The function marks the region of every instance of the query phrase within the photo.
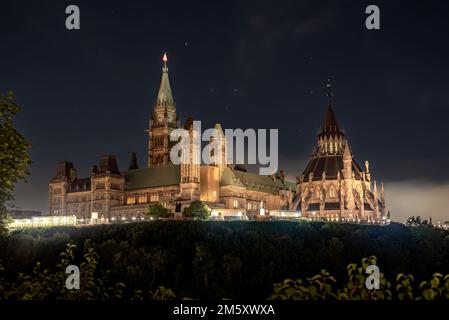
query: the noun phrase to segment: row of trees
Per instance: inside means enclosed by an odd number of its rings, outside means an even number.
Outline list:
[[[192,201],[188,207],[185,207],[182,213],[184,217],[194,219],[206,220],[210,218],[210,210],[207,205],[203,202],[199,200],[194,200],[196,201]],[[147,213],[148,216],[155,218],[172,218],[175,214],[165,207],[159,202],[152,202],[149,206]]]
[[[409,217],[406,221],[406,225],[410,227],[424,226],[427,227],[433,227],[432,220],[432,218],[429,219],[431,220],[422,219],[421,216],[411,216],[413,217]],[[445,224],[449,224],[449,221],[447,221],[443,223]]]
[[[66,267],[78,263],[76,256],[77,246],[69,243],[59,256],[59,261],[54,268],[45,267],[41,262],[37,262],[31,273],[27,274],[19,273],[15,279],[4,279],[5,270],[0,264],[0,299],[31,300],[63,299],[68,300],[101,300],[121,299],[142,300],[146,299],[155,300],[190,299],[197,297],[190,297],[183,293],[176,295],[174,291],[161,285],[155,287],[156,274],[161,273],[169,258],[161,248],[155,248],[147,252],[140,250],[133,254],[138,254],[148,265],[149,287],[134,279],[128,283],[117,279],[115,267],[104,272],[101,265],[101,256],[97,253],[98,249],[89,242],[85,246],[80,267],[80,285],[78,290],[69,290],[65,284],[67,280]],[[375,289],[367,288],[366,282],[370,280],[365,272],[368,266],[378,264],[375,256],[362,259],[361,266],[353,262],[346,267],[347,279],[337,287],[337,279],[324,269],[318,274],[304,279],[287,279],[280,283],[275,283],[273,291],[268,299],[277,300],[449,300],[449,274],[434,273],[429,281],[425,280],[416,285],[414,277],[410,274],[399,273],[395,278],[395,286],[388,281],[382,272],[379,276],[379,287]],[[197,246],[194,260],[192,264],[198,275],[195,280],[198,286],[208,287],[212,279],[207,278],[212,266],[210,257],[203,247]],[[242,264],[241,259],[226,255],[223,260],[223,278],[230,283],[234,281],[239,281],[239,270]],[[130,264],[125,271],[138,276],[139,270],[132,269]],[[117,255],[113,260],[132,257]]]
[[[256,299],[267,299],[273,292],[273,283],[282,283],[283,279],[305,279],[313,277],[320,270],[324,268],[338,280],[344,280],[347,274],[346,266],[362,257],[374,255],[378,258],[380,271],[385,274],[386,279],[394,279],[399,273],[415,275],[415,283],[419,285],[435,272],[449,273],[449,235],[447,231],[423,227],[409,228],[403,225],[373,226],[321,223],[304,223],[282,221],[274,222],[217,222],[186,220],[182,222],[168,220],[127,224],[117,224],[78,228],[61,227],[57,228],[20,230],[10,233],[9,237],[0,241],[0,263],[5,269],[0,273],[1,283],[17,284],[21,275],[32,275],[36,265],[46,266],[49,275],[59,271],[57,267],[61,260],[59,253],[65,250],[67,242],[74,246],[72,263],[81,266],[90,247],[97,255],[96,277],[113,289],[117,283],[125,284],[122,297],[133,298],[135,291],[141,292],[146,299],[160,287],[171,288],[178,298],[221,299],[234,299],[252,297]],[[345,282],[337,282],[338,289],[342,290]],[[419,291],[420,287],[414,287],[415,293]],[[307,280],[302,283],[307,286]]]

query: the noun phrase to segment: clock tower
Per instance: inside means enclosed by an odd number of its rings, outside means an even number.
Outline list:
[[[177,143],[176,141],[170,142],[170,133],[179,127],[179,120],[176,111],[176,106],[173,98],[169,80],[167,64],[168,59],[166,54],[164,54],[163,59],[162,77],[157,97],[153,107],[153,111],[149,123],[148,167],[161,166],[171,163],[170,158],[170,151],[173,145]]]

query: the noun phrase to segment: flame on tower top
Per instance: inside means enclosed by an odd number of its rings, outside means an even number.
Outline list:
[[[164,71],[167,71],[167,64],[168,58],[166,52],[165,52],[163,56],[162,60],[164,63]]]

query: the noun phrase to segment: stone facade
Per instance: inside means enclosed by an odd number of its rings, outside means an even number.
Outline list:
[[[191,142],[181,155],[184,160],[188,157],[190,161],[183,161],[178,166],[170,162],[170,152],[174,144],[169,138],[172,131],[180,127],[169,79],[166,56],[164,55],[164,64],[160,86],[149,121],[147,166],[143,169],[138,167],[136,155],[132,154],[130,167],[125,171],[119,170],[115,156],[107,155],[101,157],[99,165],[92,167],[90,178],[78,178],[72,162],[63,161],[58,165],[56,174],[49,184],[49,205],[50,215],[75,215],[79,219],[90,219],[92,212],[98,213],[98,218],[116,219],[127,218],[140,219],[148,209],[149,203],[157,201],[174,212],[180,212],[194,200],[203,200],[212,209],[231,209],[255,217],[259,214],[260,207],[268,210],[277,209],[288,209],[292,207],[295,190],[294,183],[285,181],[283,172],[270,176],[261,176],[248,172],[241,166],[231,166],[226,163],[226,141],[221,127],[218,123],[215,127],[221,134],[221,148],[220,157],[213,157],[212,165],[201,165],[198,156],[198,146]],[[192,142],[200,134],[194,130],[193,119],[189,118],[183,127],[188,131]]]
[[[383,183],[379,194],[376,181],[372,181],[368,160],[363,171],[354,159],[344,132],[340,128],[333,109],[332,95],[329,91],[329,102],[323,125],[317,139],[317,144],[312,153],[311,158],[302,175],[297,178],[297,194],[293,204],[293,209],[300,210],[303,216],[314,218],[325,218],[334,220],[359,221],[381,221],[386,218],[385,194]]]
[[[172,131],[181,127],[169,80],[166,55],[164,55],[161,84],[154,104],[149,123],[148,138],[148,156],[145,168],[139,168],[136,155],[132,155],[129,169],[124,171],[119,170],[115,156],[111,155],[102,156],[98,166],[93,166],[89,178],[78,178],[72,162],[63,161],[58,165],[56,174],[49,184],[49,203],[50,215],[75,215],[79,219],[90,219],[93,212],[98,214],[98,218],[116,219],[129,218],[140,219],[148,209],[149,203],[157,201],[174,212],[180,212],[194,200],[203,200],[212,209],[234,210],[256,219],[262,210],[292,210],[301,211],[303,217],[331,219],[337,221],[348,220],[371,221],[379,221],[386,218],[385,195],[383,184],[379,195],[376,181],[372,181],[368,160],[363,171],[354,159],[345,134],[340,128],[333,109],[331,92],[324,122],[309,162],[303,173],[297,179],[296,183],[286,181],[283,169],[271,176],[262,176],[246,171],[242,165],[231,166],[226,163],[226,141],[220,124],[216,124],[215,128],[220,134],[221,150],[217,155],[213,155],[211,165],[201,165],[198,156],[198,146],[193,143],[181,151],[182,160],[180,165],[171,164],[170,153],[174,144],[169,138]],[[193,119],[189,117],[184,126],[193,142],[199,134],[194,130]]]

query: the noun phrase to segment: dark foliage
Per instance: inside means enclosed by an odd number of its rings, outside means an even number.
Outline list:
[[[14,118],[21,109],[15,102],[14,95],[9,92],[6,96],[0,95],[0,235],[6,233],[7,207],[8,202],[14,199],[13,195],[14,185],[20,181],[24,181],[29,172],[29,166],[31,162],[29,154],[30,143],[26,139],[14,126]]]
[[[399,224],[384,226],[369,226],[342,224],[281,222],[218,222],[184,221],[156,221],[144,223],[123,224],[76,228],[55,228],[14,232],[0,243],[0,264],[5,268],[0,277],[12,281],[21,273],[30,274],[38,261],[47,267],[56,266],[59,262],[61,253],[69,241],[77,247],[72,261],[80,266],[89,248],[93,248],[98,256],[97,274],[107,275],[109,283],[125,283],[126,287],[120,295],[130,298],[135,297],[137,292],[152,292],[161,286],[171,288],[179,298],[188,297],[205,299],[220,298],[243,298],[266,299],[273,291],[273,283],[278,283],[286,279],[296,279],[314,276],[324,268],[337,279],[345,279],[347,275],[346,266],[365,257],[376,255],[381,272],[389,279],[394,279],[399,273],[415,275],[415,283],[427,280],[436,272],[449,274],[449,234],[445,231],[421,227],[409,228]]]
[[[168,218],[172,216],[172,212],[168,209],[163,206],[160,202],[154,202],[150,204],[148,210],[146,214],[151,217],[160,218]]]
[[[184,208],[183,212],[183,216],[187,218],[191,218],[195,219],[206,220],[210,218],[210,210],[205,203],[199,200],[196,200],[191,202],[189,206]]]

